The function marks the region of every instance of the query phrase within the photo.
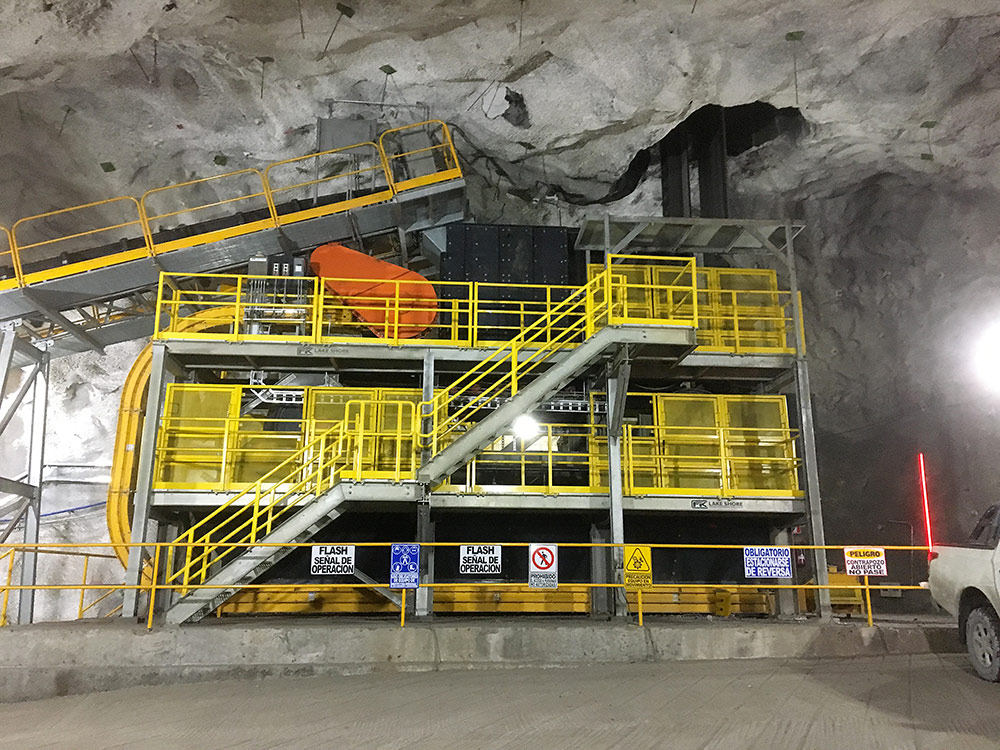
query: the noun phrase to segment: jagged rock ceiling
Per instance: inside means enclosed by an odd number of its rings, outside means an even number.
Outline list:
[[[777,0],[539,0],[350,2],[355,15],[340,19],[336,3],[313,0],[6,0],[0,10],[0,118],[0,222],[53,209],[305,153],[314,146],[312,124],[334,98],[427,104],[432,116],[451,122],[470,183],[471,210],[481,220],[571,223],[589,208],[544,198],[562,191],[593,199],[604,195],[634,157],[703,104],[735,105],[755,101],[800,108],[809,126],[798,138],[783,137],[738,156],[732,163],[735,216],[792,216],[809,224],[798,251],[808,319],[825,501],[833,538],[872,531],[872,519],[917,519],[913,458],[918,447],[928,453],[941,518],[954,534],[995,494],[992,468],[1000,459],[995,399],[971,374],[971,353],[982,325],[1000,315],[997,213],[1000,151],[1000,18],[995,0],[829,0],[818,4]],[[629,196],[596,211],[658,213],[659,185],[653,173]],[[383,115],[407,122],[421,112],[392,106]],[[387,63],[398,71],[388,79],[379,69]],[[319,54],[336,23],[327,53]]]

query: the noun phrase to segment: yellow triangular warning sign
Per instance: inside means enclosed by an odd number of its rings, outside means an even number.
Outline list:
[[[634,572],[651,573],[651,568],[649,557],[649,547],[642,547],[637,546],[627,548],[629,551],[625,568],[630,572]]]

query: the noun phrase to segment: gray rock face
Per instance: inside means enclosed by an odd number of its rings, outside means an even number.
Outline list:
[[[1000,316],[997,240],[1000,15],[994,0],[836,0],[807,4],[778,0],[539,2],[462,1],[356,3],[354,16],[340,18],[333,3],[306,0],[271,2],[131,0],[7,0],[0,9],[0,115],[5,126],[0,152],[0,222],[8,226],[18,217],[244,167],[254,167],[311,150],[315,116],[351,111],[331,98],[388,101],[378,114],[391,123],[419,120],[423,102],[433,116],[453,123],[478,220],[569,224],[591,209],[560,201],[561,191],[593,200],[605,195],[633,158],[703,104],[734,105],[761,100],[779,107],[800,106],[808,132],[751,149],[733,162],[736,216],[790,215],[809,224],[798,250],[810,342],[825,497],[832,541],[904,542],[908,533],[901,525],[875,526],[890,519],[919,523],[915,453],[927,453],[936,519],[946,535],[967,531],[976,512],[994,498],[1000,441],[994,418],[998,401],[971,373],[972,354],[981,327]],[[659,187],[654,167],[633,193],[596,211],[658,213]],[[124,373],[103,367],[66,397],[87,414],[85,390],[119,387]],[[113,424],[105,415],[91,417],[87,456],[110,456]],[[53,461],[75,458],[69,441]]]

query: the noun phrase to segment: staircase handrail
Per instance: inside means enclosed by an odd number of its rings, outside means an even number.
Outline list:
[[[582,333],[589,335],[598,327],[601,316],[609,307],[611,276],[609,267],[582,286],[575,290],[564,300],[556,304],[523,329],[520,334],[496,349],[492,353],[431,399],[420,403],[421,414],[430,420],[429,430],[421,429],[421,438],[436,450],[438,441],[468,421],[468,417],[480,408],[481,404],[490,400],[508,387],[516,394],[519,379],[571,343],[577,334]],[[476,394],[451,415],[447,413],[448,407],[485,378],[510,364],[498,379]],[[574,319],[567,325],[556,327],[572,315]],[[524,349],[530,349],[527,357],[520,359],[519,354]],[[603,289],[604,295],[596,294]]]
[[[345,418],[339,421],[189,528],[173,542],[184,553],[184,562],[175,571],[168,570],[165,582],[187,587],[194,578],[203,583],[211,567],[240,548],[258,541],[273,530],[275,521],[310,497],[318,497],[336,485],[343,470],[350,466],[352,447],[362,445],[356,438],[363,428],[365,409],[380,404],[399,404],[412,409],[413,402],[351,400],[345,404]],[[352,408],[361,412],[352,418]],[[236,512],[226,513],[235,506],[239,506]],[[246,513],[246,518],[240,522],[240,513]],[[252,502],[241,502],[252,496]],[[218,532],[224,535],[213,539]]]

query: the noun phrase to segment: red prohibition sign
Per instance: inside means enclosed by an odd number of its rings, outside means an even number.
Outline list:
[[[552,567],[555,561],[555,556],[551,548],[541,547],[534,550],[532,554],[532,562],[534,566],[540,570],[547,570]]]

